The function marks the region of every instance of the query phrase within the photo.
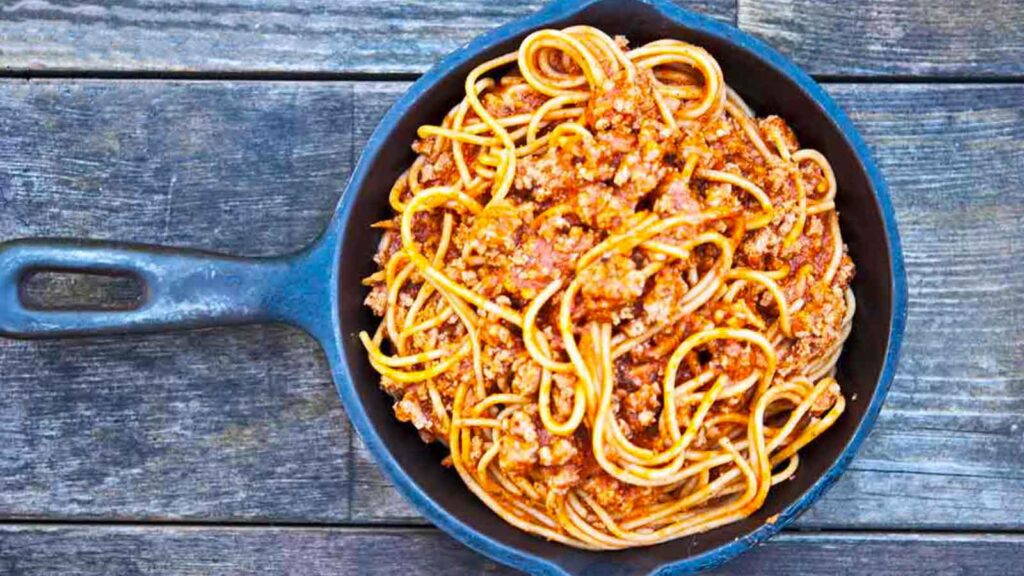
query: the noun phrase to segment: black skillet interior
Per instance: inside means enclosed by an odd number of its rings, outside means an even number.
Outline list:
[[[589,24],[612,34],[626,34],[633,47],[660,38],[677,38],[705,47],[721,64],[726,80],[759,115],[778,114],[791,124],[804,146],[820,150],[832,162],[839,184],[838,202],[843,233],[858,269],[854,287],[859,306],[851,336],[840,361],[838,377],[849,402],[846,412],[829,432],[804,449],[796,478],[773,488],[764,508],[745,520],[712,531],[652,547],[615,552],[585,552],[535,538],[504,523],[466,489],[454,471],[441,466],[442,448],[423,445],[412,427],[395,421],[391,399],[378,388],[378,377],[366,360],[364,351],[353,335],[362,330],[373,331],[377,321],[361,303],[366,291],[358,280],[374,271],[373,255],[380,235],[368,228],[371,222],[390,216],[387,194],[394,179],[414,160],[410,145],[420,124],[435,123],[463,96],[463,80],[472,66],[497,55],[515,50],[522,37],[513,38],[493,46],[428,90],[415,102],[389,136],[390,145],[370,161],[369,176],[360,188],[346,192],[358,195],[341,254],[341,321],[344,351],[357,390],[369,416],[388,449],[410,477],[446,511],[489,538],[555,562],[575,573],[601,562],[601,573],[638,573],[722,546],[753,531],[800,497],[841,454],[864,415],[877,384],[884,361],[892,315],[890,257],[881,211],[873,195],[871,181],[843,134],[822,108],[795,83],[748,50],[702,32],[691,30],[665,19],[649,6],[638,3],[600,3],[549,27]]]

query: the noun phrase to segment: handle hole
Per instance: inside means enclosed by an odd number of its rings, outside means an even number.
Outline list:
[[[143,304],[145,296],[145,289],[143,281],[132,274],[102,274],[62,271],[39,270],[30,272],[24,277],[20,287],[20,298],[24,307],[34,310],[105,310],[126,311],[135,310]]]

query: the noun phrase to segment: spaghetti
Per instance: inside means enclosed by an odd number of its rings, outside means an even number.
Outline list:
[[[359,334],[384,389],[394,397],[397,417],[416,426],[424,440],[447,443],[450,462],[472,492],[505,520],[527,532],[586,550],[649,545],[744,519],[762,506],[771,487],[797,473],[800,450],[832,425],[846,405],[833,373],[854,313],[853,266],[842,240],[835,206],[836,178],[822,153],[800,147],[792,129],[779,117],[758,118],[726,84],[717,62],[701,47],[665,39],[636,48],[589,26],[534,32],[514,52],[479,65],[466,77],[464,98],[438,124],[419,127],[415,160],[390,189],[394,217],[374,225],[383,233],[366,303],[383,319],[374,334]]]

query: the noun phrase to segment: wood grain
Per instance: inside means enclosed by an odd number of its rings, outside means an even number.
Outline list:
[[[473,574],[515,574],[512,570],[489,561],[434,529],[275,528],[56,526],[22,526],[0,526],[0,572],[22,576],[104,576],[108,574],[131,574],[197,576],[262,573],[310,576],[342,574],[388,575],[399,571],[410,576],[450,573]],[[824,534],[786,533],[710,573],[720,576],[757,574],[764,576],[871,574],[879,576],[929,576],[936,574],[986,575],[1015,573],[1024,554],[1024,537],[991,535]]]
[[[43,309],[131,309],[140,305],[144,300],[144,287],[139,279],[129,276],[111,276],[44,271],[28,275],[22,285],[22,296],[27,307]]]
[[[0,516],[18,517],[143,518],[155,519],[214,518],[254,521],[336,521],[348,518],[349,429],[318,346],[301,332],[275,326],[136,337],[35,342],[0,341]],[[353,163],[351,84],[303,85],[269,83],[9,81],[0,86],[0,240],[29,236],[89,237],[221,250],[238,254],[276,254],[298,249],[316,236],[324,226]],[[61,284],[41,285],[39,298],[60,296]],[[94,284],[78,296],[98,297]]]
[[[382,0],[363,1],[267,0],[252,3],[223,0],[152,2],[121,0],[100,3],[83,1],[23,0],[0,8],[0,52],[6,70],[80,72],[99,70],[126,73],[320,73],[343,74],[418,73],[480,33],[543,7],[543,0],[470,1]],[[879,0],[851,3],[838,0],[679,0],[680,4],[734,24],[769,41],[813,74],[853,76],[919,75],[966,76],[1024,76],[1024,5],[1016,0],[984,0],[980,2]]]
[[[306,86],[278,83],[47,81],[6,81],[0,90],[0,133],[4,134],[0,155],[0,237],[35,236],[93,237],[223,250],[248,255],[264,255],[295,250],[309,243],[324,228],[354,161],[352,84]]]
[[[168,335],[39,343],[0,341],[0,517],[258,522],[403,523],[420,521],[382,477],[348,429],[315,344],[291,329],[259,327]],[[1015,262],[1024,255],[1024,193],[1016,183],[1024,173],[1024,87],[1008,85],[843,85],[829,87],[853,116],[877,154],[892,187],[910,271],[911,310],[902,365],[878,427],[841,483],[799,522],[806,528],[1022,529],[1024,514],[1024,337],[1021,319],[1024,279]],[[294,249],[315,236],[330,213],[352,161],[379,116],[404,87],[395,83],[290,83],[119,81],[96,82],[8,82],[0,87],[0,241],[27,235],[70,235],[157,242],[250,254],[270,254]]]
[[[853,465],[856,472],[847,476],[824,501],[804,518],[805,525],[834,526],[853,516],[859,525],[948,528],[964,526],[1019,527],[1020,523],[1006,515],[1010,508],[1019,518],[1021,505],[1014,493],[1024,489],[1024,390],[1024,275],[1015,264],[1024,254],[1024,190],[1008,183],[1024,175],[1024,86],[893,86],[847,85],[830,87],[872,146],[891,187],[906,258],[910,296],[909,315],[900,368],[876,430]]]
[[[4,68],[23,70],[96,70],[181,72],[418,73],[479,34],[507,22],[535,12],[548,2],[541,0],[504,0],[499,2],[408,0],[264,0],[256,3],[221,0],[150,2],[115,0],[110,2],[25,0],[0,8],[0,52]],[[730,23],[735,21],[736,0],[688,0],[680,3]]]
[[[983,0],[970,2],[917,0],[873,0],[869,2],[850,2],[838,0],[739,0],[738,23],[741,28],[763,38],[807,69],[817,74],[851,76],[956,76],[977,78],[999,76],[1024,77],[1024,3],[1017,0]]]

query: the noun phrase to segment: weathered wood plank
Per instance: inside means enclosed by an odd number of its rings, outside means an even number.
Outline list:
[[[421,72],[441,57],[483,32],[538,10],[548,2],[541,0],[470,1],[392,0],[265,0],[258,2],[223,0],[152,2],[121,0],[100,3],[79,1],[61,2],[40,0],[16,2],[0,10],[0,54],[4,68],[24,70],[87,70],[221,72],[277,71],[282,72],[398,73]],[[736,0],[689,0],[679,3],[731,23],[736,19]]]
[[[0,342],[0,517],[157,519],[328,522],[415,522],[419,519],[381,477],[361,447],[349,451],[350,433],[313,342],[284,328],[248,328],[169,335],[46,343]],[[1024,250],[1024,192],[1013,184],[1024,174],[1024,86],[835,85],[831,87],[874,146],[892,186],[910,268],[912,306],[903,364],[878,428],[840,484],[801,521],[804,527],[1019,529],[1024,525],[1024,446],[1024,329],[1021,322],[1024,276],[1014,266]],[[1,82],[0,91],[0,241],[25,235],[70,235],[168,243],[240,253],[265,254],[293,250],[313,237],[329,214],[356,152],[385,108],[404,87],[394,83],[118,82]]]
[[[0,526],[0,572],[21,576],[60,574],[67,576],[97,576],[111,574],[173,574],[177,576],[263,573],[313,575],[342,574],[390,575],[398,571],[411,576],[440,574],[515,574],[512,570],[493,563],[434,529],[358,529],[60,526],[7,526]],[[929,535],[834,533],[785,533],[711,573],[719,576],[757,574],[767,576],[858,574],[925,576],[936,574],[990,575],[1016,573],[1024,554],[1024,537],[1017,535]]]
[[[334,521],[348,518],[348,426],[316,343],[294,329],[259,327],[139,337],[38,342],[0,341],[0,515],[8,517],[199,518]],[[221,250],[239,254],[274,254],[297,249],[313,239],[324,226],[352,164],[352,86],[345,84],[310,85],[234,83],[118,82],[11,82],[0,85],[0,241],[25,236],[92,237]],[[52,283],[44,288],[50,297],[63,286]]]
[[[738,23],[740,27],[761,37],[816,74],[870,76],[898,75],[1021,76],[1024,72],[1024,3],[1014,0],[984,0],[971,2],[915,0],[874,0],[870,2],[849,2],[842,0],[739,0]]]
[[[112,276],[77,274],[58,272],[41,272],[28,275],[22,286],[23,291],[22,295],[27,306],[48,309],[96,309],[132,309],[143,302],[144,290],[141,281],[130,276]]]
[[[504,2],[403,0],[398,2],[268,0],[245,3],[222,0],[155,2],[124,0],[100,3],[37,0],[12,3],[0,11],[0,53],[5,69],[26,70],[153,72],[252,72],[417,73],[479,33],[532,12],[544,4],[543,0],[513,0]],[[1018,24],[1024,17],[1024,5],[1013,0],[985,0],[979,3],[887,0],[865,3],[805,0],[680,0],[681,4],[732,23],[767,39],[816,75],[1024,75],[1024,31]]]
[[[351,138],[354,115],[351,84],[320,84],[304,87],[281,83],[118,82],[8,81],[0,92],[0,132],[5,136],[0,146],[0,233],[5,239],[16,236],[94,236],[101,239],[130,237],[135,241],[227,250],[254,256],[298,249],[316,237],[326,223],[352,165],[354,152]]]
[[[855,461],[855,470],[823,502],[805,517],[805,524],[831,526],[853,516],[860,525],[949,528],[967,525],[1017,527],[1021,524],[1006,514],[1020,515],[1022,505],[1014,494],[1024,488],[1024,476],[1019,465],[1024,457],[1024,276],[1015,264],[1024,254],[1024,190],[1009,183],[1024,175],[1024,87],[964,86],[862,86],[831,86],[872,145],[892,188],[908,268],[910,308],[901,366],[876,432]]]
[[[0,346],[0,369],[3,392],[0,402],[0,475],[0,516],[36,518],[68,517],[114,519],[228,519],[282,522],[347,520],[349,429],[316,344],[296,331],[283,328],[248,328],[237,330],[215,330],[178,335],[30,343],[4,341]]]

